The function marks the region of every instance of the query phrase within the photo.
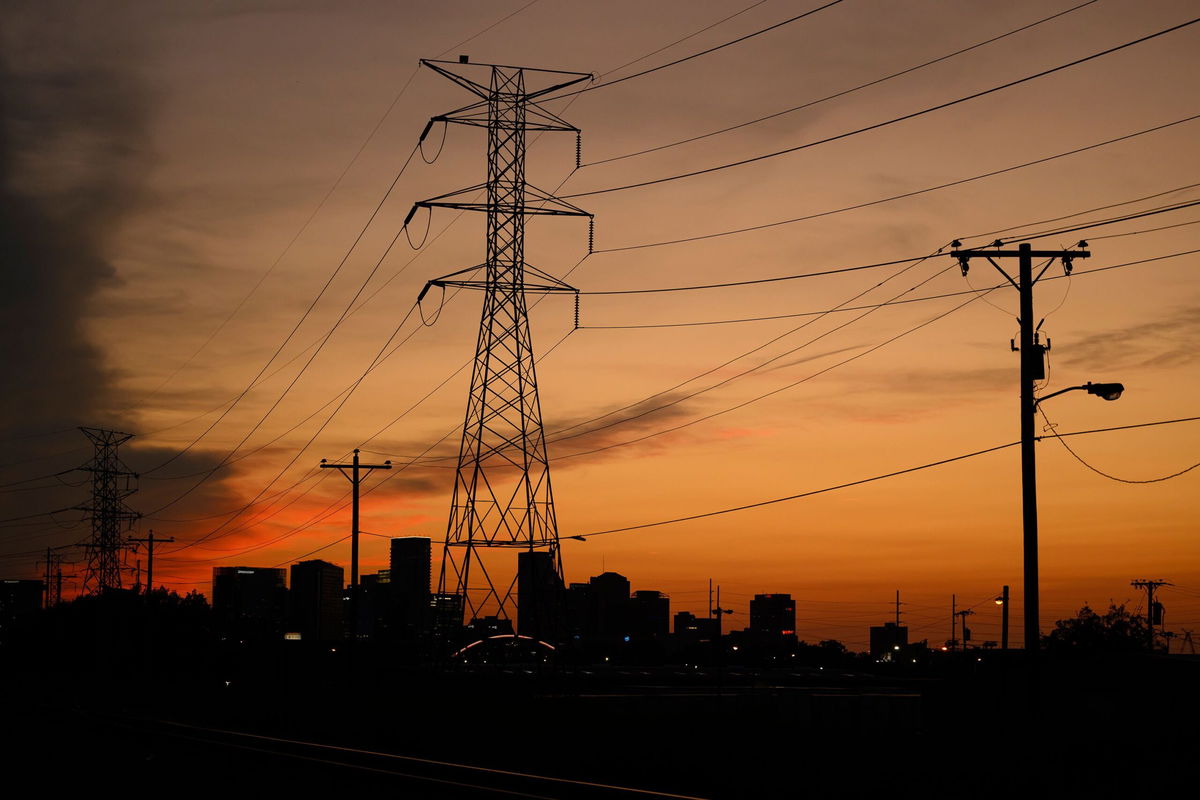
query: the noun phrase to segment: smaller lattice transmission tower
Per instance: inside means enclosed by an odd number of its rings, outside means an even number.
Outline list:
[[[592,217],[589,213],[528,184],[525,173],[527,132],[575,132],[578,146],[579,129],[544,108],[537,100],[591,78],[589,74],[475,63],[462,56],[457,62],[423,60],[422,64],[477,96],[476,102],[430,120],[482,128],[487,132],[487,182],[416,203],[405,224],[417,209],[440,207],[480,212],[486,215],[486,262],[430,282],[431,286],[468,288],[483,292],[483,306],[441,568],[438,593],[458,595],[464,610],[476,617],[487,613],[509,618],[515,609],[514,590],[523,592],[518,630],[540,636],[553,636],[550,622],[562,582],[561,557],[525,293],[576,292],[575,288],[525,262],[524,229],[527,215]],[[513,564],[483,559],[489,549],[493,553],[526,553],[519,560],[531,575],[519,589]]]
[[[125,499],[137,491],[137,475],[122,462],[118,452],[120,445],[132,438],[133,434],[104,429],[81,427],[80,429],[94,445],[95,451],[93,459],[79,470],[92,473],[92,496],[90,505],[75,507],[89,515],[92,523],[92,535],[83,545],[86,555],[83,589],[84,593],[101,594],[107,590],[122,588],[121,557],[127,545],[125,535],[140,516],[125,503]]]

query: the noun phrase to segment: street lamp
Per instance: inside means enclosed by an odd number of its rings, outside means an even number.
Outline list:
[[[1025,648],[1032,653],[1039,648],[1040,624],[1038,562],[1038,532],[1034,422],[1035,413],[1042,402],[1070,391],[1081,390],[1108,401],[1118,400],[1125,388],[1121,383],[1087,383],[1062,389],[1040,397],[1034,397],[1032,390],[1031,367],[1023,356],[1022,383],[1029,377],[1029,391],[1023,391],[1021,399],[1021,437],[1025,584]],[[1041,358],[1041,353],[1037,350],[1036,357]]]
[[[1068,387],[1036,399],[1034,403],[1035,408],[1043,401],[1070,391],[1079,390],[1085,390],[1089,394],[1098,396],[1107,401],[1114,401],[1120,398],[1124,390],[1123,383],[1098,383],[1088,382],[1082,385]]]

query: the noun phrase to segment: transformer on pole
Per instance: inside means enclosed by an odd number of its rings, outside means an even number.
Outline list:
[[[548,567],[550,580],[529,581],[539,593],[562,583],[561,557],[526,303],[526,292],[575,293],[575,289],[524,261],[524,228],[526,215],[592,216],[585,211],[528,185],[525,179],[526,134],[530,131],[580,131],[538,104],[537,99],[592,78],[587,74],[473,63],[461,56],[458,62],[422,60],[422,64],[478,96],[479,101],[430,120],[485,128],[487,132],[487,182],[414,204],[406,224],[419,208],[441,207],[486,212],[486,262],[429,282],[423,294],[432,286],[477,289],[483,291],[483,306],[439,581],[439,593],[462,596],[464,610],[476,617],[488,613],[510,618],[517,578],[507,579],[482,559],[479,547],[545,553],[530,561],[544,577]],[[553,598],[521,598],[527,610],[558,602]],[[527,87],[527,75],[547,86]],[[552,635],[550,630],[530,631],[540,638]],[[541,612],[528,617],[545,619]]]
[[[135,492],[137,475],[128,469],[119,457],[118,447],[134,435],[103,429],[80,427],[81,431],[90,439],[96,449],[93,459],[79,470],[92,473],[92,500],[90,505],[76,508],[88,513],[92,522],[92,535],[84,544],[87,559],[83,587],[84,593],[101,594],[108,590],[121,588],[121,552],[127,545],[124,534],[140,515],[125,504],[124,499]]]

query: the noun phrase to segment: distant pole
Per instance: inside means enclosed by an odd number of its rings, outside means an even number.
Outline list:
[[[1152,652],[1154,648],[1154,629],[1156,617],[1154,595],[1155,590],[1162,586],[1169,586],[1174,585],[1164,580],[1148,580],[1141,579],[1131,581],[1130,586],[1147,590],[1147,597],[1146,616],[1148,632],[1148,649]]]
[[[952,627],[950,645],[952,653],[957,649],[956,626],[957,615],[956,614],[956,598],[955,594],[952,594],[952,608],[951,617]]]
[[[1007,651],[1009,640],[1009,585],[1004,585],[1002,591],[1002,626],[1001,647],[1002,651]]]
[[[325,459],[321,459],[320,468],[338,469],[352,484],[351,561],[350,599],[351,603],[351,641],[356,640],[358,632],[359,534],[359,525],[360,485],[363,477],[360,471],[364,470],[369,474],[371,470],[379,469],[388,470],[392,469],[390,459],[382,464],[361,464],[357,447],[353,452],[353,458],[351,464],[329,464]]]
[[[975,614],[971,609],[964,609],[957,612],[958,616],[962,617],[962,621],[960,625],[962,640],[962,650],[964,654],[968,651],[967,643],[970,637],[970,632],[967,626],[967,616]]]
[[[146,543],[148,547],[147,580],[146,592],[147,596],[151,593],[154,587],[153,580],[154,546],[156,542],[164,542],[171,543],[175,542],[174,536],[165,538],[160,537],[156,538],[152,529],[150,530],[147,537],[143,539],[130,538],[129,541],[135,543]]]
[[[53,565],[52,558],[53,555],[51,547],[47,547],[46,552],[44,582],[44,608],[48,609],[52,607],[52,594],[51,581]]]

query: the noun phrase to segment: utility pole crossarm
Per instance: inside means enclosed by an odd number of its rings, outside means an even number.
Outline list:
[[[347,464],[329,463],[323,458],[318,466],[322,469],[338,469],[352,484],[351,563],[350,597],[351,607],[351,627],[352,641],[357,639],[358,619],[359,548],[359,528],[360,486],[364,477],[360,473],[365,470],[368,474],[375,469],[392,470],[391,460],[386,461],[382,464],[364,464],[360,460],[357,447],[353,452],[353,460]]]

